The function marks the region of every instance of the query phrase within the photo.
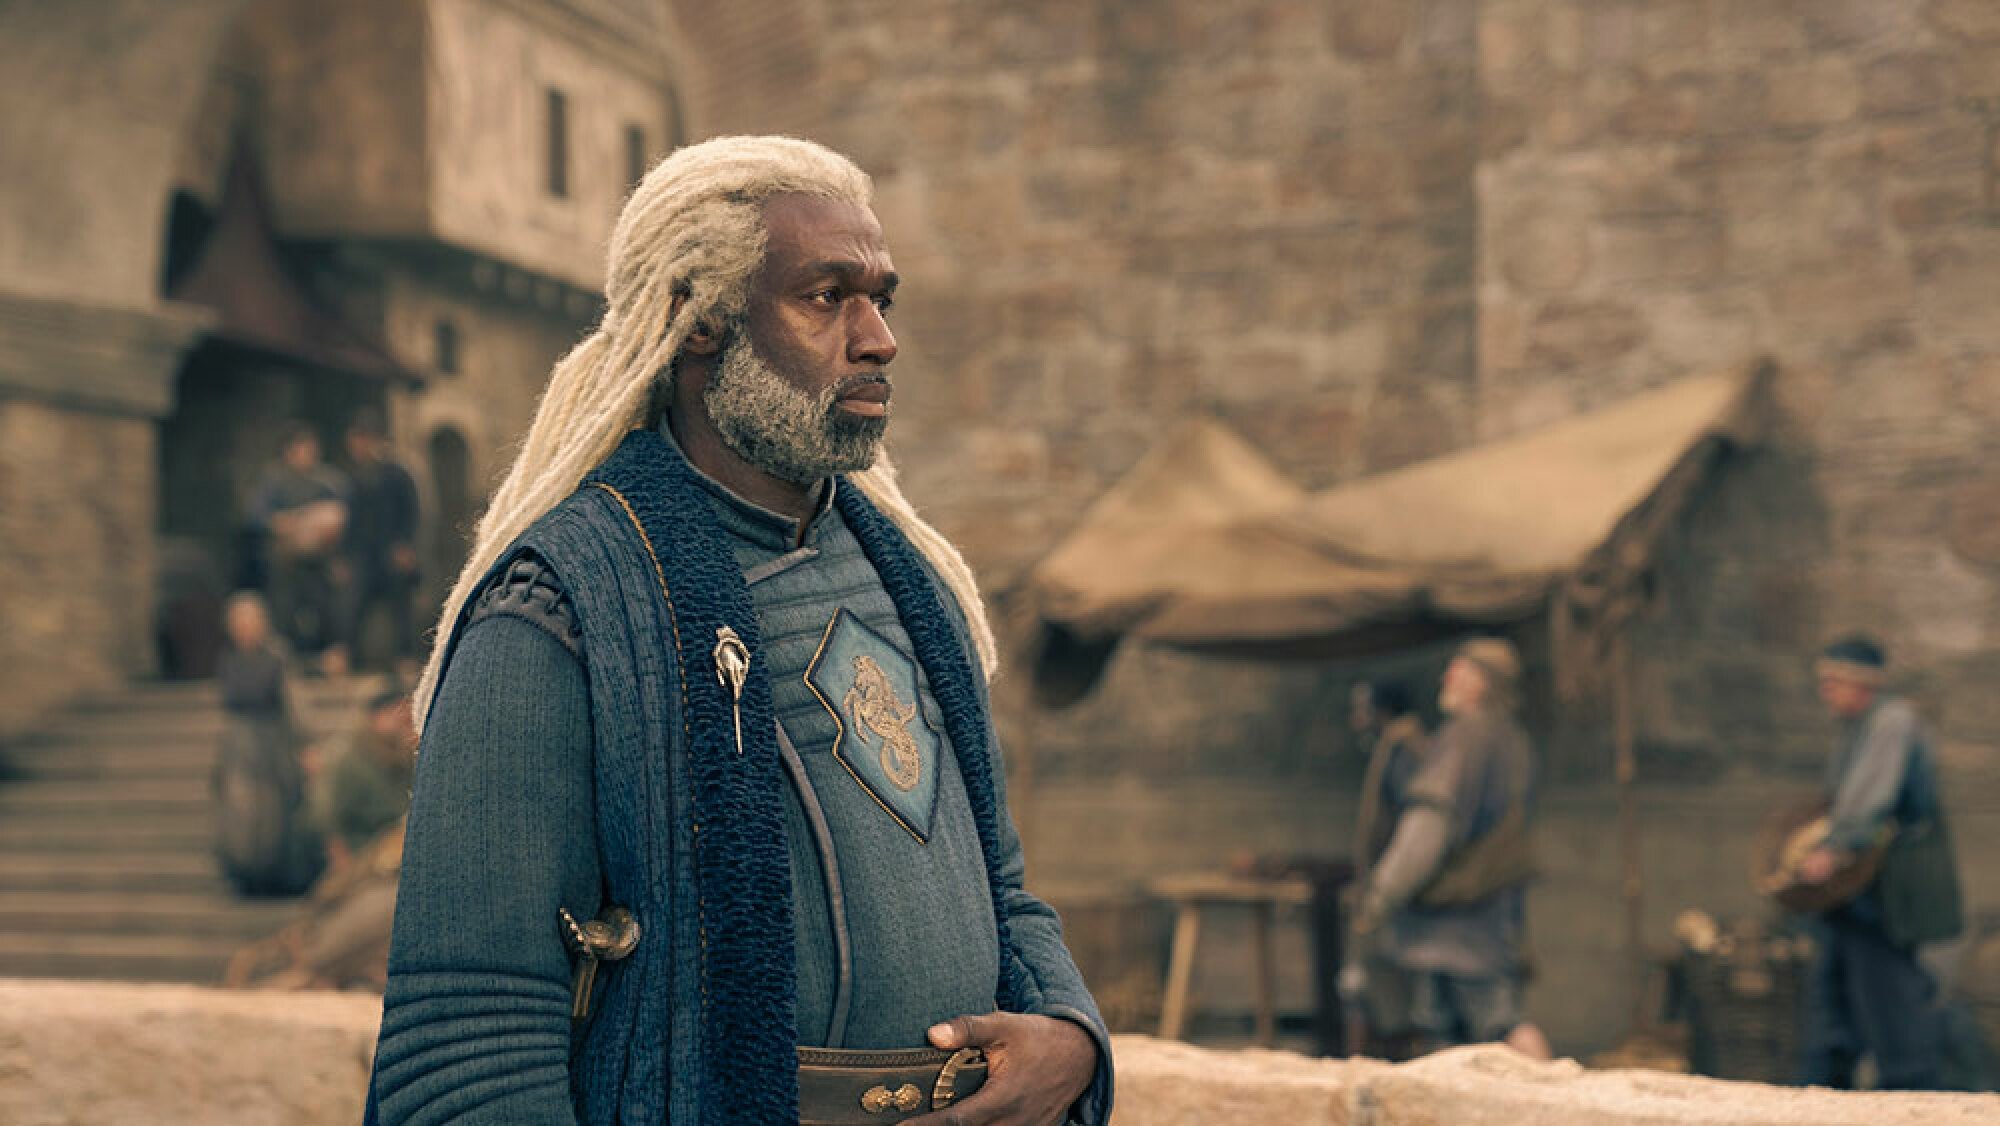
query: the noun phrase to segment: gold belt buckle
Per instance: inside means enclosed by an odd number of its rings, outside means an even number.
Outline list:
[[[886,1114],[893,1111],[912,1112],[923,1108],[924,1094],[915,1084],[906,1083],[893,1090],[882,1084],[871,1087],[860,1096],[860,1105],[868,1114]],[[983,1058],[982,1049],[969,1047],[957,1050],[942,1066],[931,1093],[929,1110],[940,1110],[950,1106],[957,1099],[956,1080],[960,1071]]]
[[[942,1110],[956,1101],[957,1095],[955,1087],[957,1074],[966,1066],[983,1058],[982,1050],[975,1047],[960,1048],[943,1065],[933,1091],[932,1100],[932,1110]]]

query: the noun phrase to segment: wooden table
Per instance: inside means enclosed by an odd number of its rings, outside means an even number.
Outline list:
[[[1265,879],[1206,873],[1161,878],[1149,884],[1149,892],[1176,905],[1176,920],[1159,1031],[1161,1038],[1180,1039],[1188,1019],[1192,981],[1204,908],[1243,907],[1251,910],[1255,988],[1256,1043],[1269,1047],[1275,1040],[1275,995],[1272,925],[1279,906],[1300,907],[1312,901],[1312,886],[1306,879]]]

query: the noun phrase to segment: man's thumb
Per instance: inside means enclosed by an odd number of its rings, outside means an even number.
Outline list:
[[[990,1016],[961,1015],[935,1025],[928,1030],[928,1038],[934,1047],[949,1050],[989,1044],[999,1032]]]

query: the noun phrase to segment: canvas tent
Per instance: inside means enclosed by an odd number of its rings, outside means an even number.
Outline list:
[[[1059,705],[1082,697],[1117,644],[1128,639],[1214,653],[1280,659],[1364,654],[1551,614],[1565,677],[1577,675],[1629,612],[1660,535],[1721,455],[1755,438],[1753,401],[1767,364],[1687,378],[1531,432],[1308,494],[1217,421],[1202,419],[1180,426],[1105,495],[1029,577],[1027,596],[1040,622],[1034,673],[1042,700]]]
[[[1152,451],[1090,510],[1069,537],[1030,576],[1027,594],[1040,622],[1033,662],[1036,695],[1047,705],[1072,703],[1086,695],[1120,642],[1131,639],[1205,652],[1272,659],[1320,658],[1381,652],[1464,633],[1508,627],[1546,615],[1557,685],[1567,694],[1602,685],[1611,702],[1633,1024],[1645,1027],[1643,897],[1635,784],[1637,771],[1627,624],[1646,601],[1661,538],[1724,456],[1755,440],[1756,405],[1772,365],[1762,360],[1736,370],[1686,378],[1528,433],[1308,494],[1218,422],[1187,423]]]

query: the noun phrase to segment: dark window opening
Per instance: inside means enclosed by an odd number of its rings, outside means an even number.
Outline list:
[[[567,97],[559,90],[551,88],[547,92],[547,188],[550,195],[559,198],[567,198],[569,190],[568,162],[569,152]]]
[[[644,178],[649,162],[646,135],[643,127],[636,124],[628,124],[625,129],[625,142],[629,185],[635,185]]]
[[[456,325],[448,319],[440,319],[434,325],[434,365],[437,371],[443,374],[457,375],[460,371],[459,334]]]
[[[214,214],[206,205],[188,192],[176,192],[171,200],[167,230],[167,245],[162,265],[161,288],[162,293],[171,292],[199,260],[214,226]]]

